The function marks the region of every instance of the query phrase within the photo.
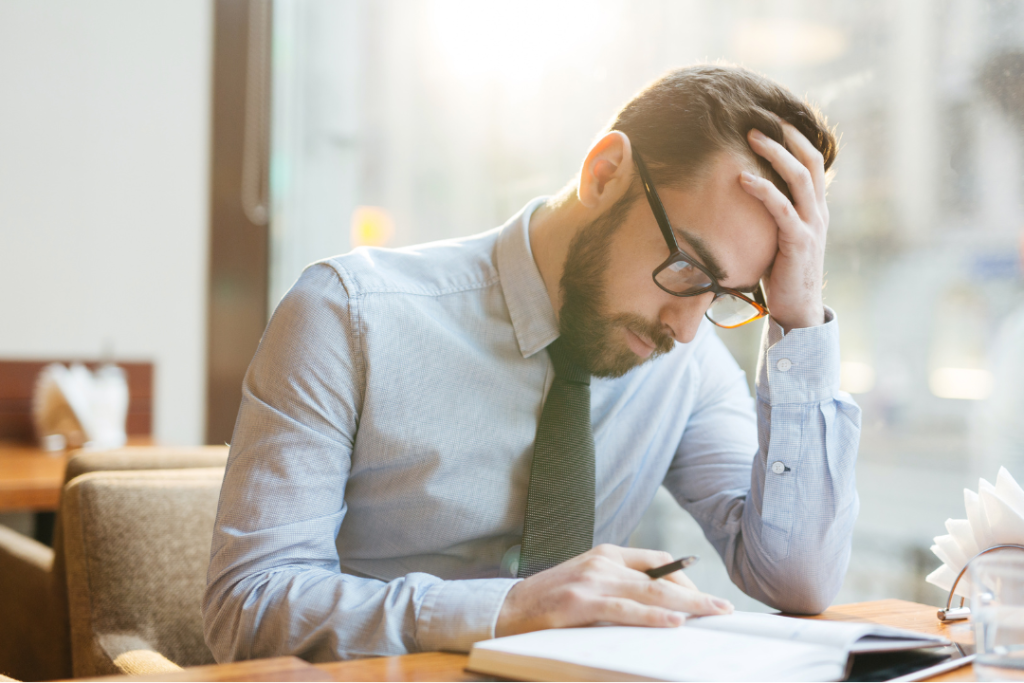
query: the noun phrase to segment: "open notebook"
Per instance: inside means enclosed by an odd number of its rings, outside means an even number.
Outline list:
[[[731,615],[693,618],[678,628],[664,629],[612,626],[547,630],[480,642],[473,646],[467,668],[475,672],[523,680],[584,680],[605,681],[628,680],[732,681],[749,680],[832,681],[845,679],[856,654],[934,647],[950,644],[943,638],[878,625],[801,619],[772,615],[738,612]]]

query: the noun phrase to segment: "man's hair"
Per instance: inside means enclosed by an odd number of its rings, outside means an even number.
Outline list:
[[[837,155],[837,140],[819,111],[770,79],[740,67],[721,65],[700,65],[671,70],[639,92],[614,117],[605,132],[615,130],[626,134],[649,168],[656,184],[674,185],[692,179],[706,169],[712,156],[725,150],[744,155],[756,162],[763,176],[770,179],[785,195],[790,196],[787,185],[766,160],[754,153],[747,141],[747,133],[754,127],[779,143],[783,142],[782,127],[772,114],[794,125],[823,156],[825,170],[829,169]]]

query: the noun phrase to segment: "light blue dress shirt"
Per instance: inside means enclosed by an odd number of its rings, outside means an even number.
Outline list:
[[[516,579],[502,576],[502,558],[521,536],[535,433],[553,370],[545,347],[559,335],[555,315],[529,246],[528,219],[541,200],[533,201],[503,227],[476,236],[398,250],[360,249],[310,266],[277,308],[248,371],[219,504],[203,609],[206,639],[218,662],[290,654],[315,661],[431,650],[464,650],[492,636],[503,600]],[[691,341],[617,379],[594,379],[591,386],[596,456],[595,543],[625,544],[662,483],[692,515],[723,558],[735,583],[752,597],[789,612],[812,613],[827,607],[844,578],[858,505],[854,473],[861,411],[839,388],[839,338],[836,319],[828,310],[825,325],[783,333],[775,322],[766,322],[754,404],[743,373],[706,320]]]

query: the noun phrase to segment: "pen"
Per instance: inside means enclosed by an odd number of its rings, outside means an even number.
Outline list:
[[[700,560],[698,556],[687,556],[674,561],[668,564],[652,569],[646,570],[645,573],[653,579],[658,579],[685,568]]]

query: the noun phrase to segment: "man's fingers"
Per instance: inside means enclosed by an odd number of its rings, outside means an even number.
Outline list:
[[[791,202],[773,183],[765,179],[744,171],[741,175],[741,185],[743,189],[763,203],[775,220],[780,229],[780,237],[796,235],[796,231],[803,229],[804,223]]]
[[[810,170],[782,145],[762,133],[753,128],[747,136],[754,151],[769,161],[773,167],[786,182],[794,199],[795,204],[803,217],[808,218],[818,211],[818,193]]]
[[[598,602],[595,606],[592,623],[603,622],[610,622],[620,625],[654,627],[673,627],[681,625],[685,620],[685,616],[675,611],[659,607],[642,604],[633,600],[622,598],[608,598]]]
[[[783,130],[786,146],[795,157],[810,171],[815,188],[816,196],[821,203],[825,201],[825,182],[824,159],[819,150],[794,126],[784,120],[780,119],[780,123]]]
[[[602,574],[621,580],[648,582],[656,581],[641,572],[669,564],[676,559],[667,552],[609,545],[598,546],[594,554],[598,557],[590,557],[591,569]],[[681,588],[692,591],[698,590],[692,580],[681,570],[658,579],[672,583]]]
[[[613,546],[608,546],[607,551],[618,555],[625,566],[638,571],[644,571],[662,566],[671,562],[675,559],[668,552],[636,548]],[[599,545],[599,549],[606,548]]]
[[[697,591],[698,590],[693,581],[681,570],[680,570],[661,578],[664,580],[672,582],[686,589]]]
[[[667,552],[635,548],[612,546],[605,549],[618,556],[626,567],[637,572],[644,572],[649,569],[657,568],[673,562],[676,558]],[[697,590],[695,584],[680,570],[661,578],[691,590]],[[635,575],[627,578],[641,578]]]
[[[733,606],[728,601],[697,591],[685,588],[671,582],[661,581],[623,581],[614,586],[614,594],[648,605],[666,608],[679,612],[685,612],[695,615],[708,615],[727,614],[733,612]]]

